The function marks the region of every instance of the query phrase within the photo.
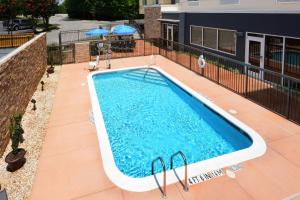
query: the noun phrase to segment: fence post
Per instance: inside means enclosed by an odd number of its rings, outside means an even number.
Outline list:
[[[217,83],[220,84],[220,79],[219,81],[220,77],[219,79],[220,74],[220,70],[219,61],[219,56],[217,59],[217,69],[218,67],[217,72]]]
[[[191,52],[189,50],[189,69],[192,70],[192,66],[191,61],[192,61]]]
[[[144,38],[144,57],[146,55],[145,51],[145,47],[146,43]]]
[[[292,80],[288,79],[288,90],[287,103],[286,118],[289,119],[290,118],[290,114],[291,100],[291,85],[290,81]]]
[[[13,36],[12,32],[13,33],[12,29],[11,31],[10,37],[11,39],[11,47],[14,47]]]
[[[245,66],[246,71],[245,75],[246,73],[245,84],[245,97],[249,96],[248,95],[248,66]]]
[[[161,40],[162,39],[158,38],[158,45],[159,51],[159,55],[161,55]]]
[[[59,47],[60,59],[60,63],[62,66],[63,62],[62,48],[62,43],[61,32],[59,32]]]

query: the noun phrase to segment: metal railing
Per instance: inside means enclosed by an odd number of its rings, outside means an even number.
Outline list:
[[[163,160],[162,157],[158,157],[152,161],[152,175],[154,175],[156,183],[157,183],[158,187],[161,192],[163,197],[166,197],[167,196],[166,189],[166,168]],[[156,161],[160,161],[161,164],[163,169],[163,188],[161,187],[156,178],[155,174],[154,165]]]
[[[171,166],[170,168],[173,169],[176,176],[180,183],[183,187],[184,191],[188,192],[187,191],[189,190],[188,185],[188,178],[187,161],[186,156],[184,155],[182,151],[180,151],[176,152],[176,153],[172,155],[170,160]],[[173,161],[176,156],[177,156],[180,155],[184,162],[185,170],[184,183],[182,183],[181,179],[179,177],[176,172],[174,168]]]
[[[247,98],[252,101],[264,107],[285,117],[290,120],[299,124],[300,122],[300,79],[285,75],[266,69],[261,68],[235,60],[231,58],[212,53],[205,50],[196,48],[175,42],[159,39],[159,54],[208,79]],[[202,69],[198,66],[198,59],[200,55],[203,55],[207,65]]]
[[[90,60],[94,60],[96,55],[100,52],[92,48],[97,42],[110,43],[112,53],[110,58],[122,58],[138,56],[156,55],[160,55],[173,61],[203,77],[207,78],[212,81],[266,108],[287,118],[287,119],[300,124],[300,79],[285,75],[266,69],[261,68],[235,60],[231,58],[212,53],[200,48],[196,48],[183,44],[162,39],[148,39],[140,40],[125,40],[103,41],[102,40],[90,41]],[[70,47],[71,43],[61,45],[62,53],[62,63],[70,63],[75,60],[74,51],[66,52],[74,47]],[[198,64],[199,55],[203,55],[207,65],[201,69]],[[100,53],[100,59],[105,59],[104,55]],[[64,58],[67,54],[70,58]],[[300,73],[299,69],[294,72]]]

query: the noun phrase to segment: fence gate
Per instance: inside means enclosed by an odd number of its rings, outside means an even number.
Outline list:
[[[73,44],[64,44],[60,46],[58,45],[52,45],[47,47],[48,53],[48,63],[49,65],[53,64],[55,65],[66,64],[75,63],[75,45]]]

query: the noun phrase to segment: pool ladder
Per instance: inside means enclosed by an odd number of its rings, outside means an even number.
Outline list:
[[[178,151],[171,156],[170,161],[171,166],[170,167],[174,172],[176,177],[179,181],[182,186],[183,186],[183,190],[187,192],[189,190],[188,185],[188,180],[187,165],[187,161],[186,157],[183,153],[182,151]],[[162,195],[163,198],[167,196],[166,191],[166,169],[165,164],[162,158],[163,157],[158,157],[152,161],[152,175],[154,175],[154,177],[160,191],[161,191]],[[177,173],[173,167],[173,161],[176,156],[177,156],[180,155],[184,162],[185,168],[185,174],[184,183],[181,181]],[[154,172],[154,165],[156,161],[160,161],[161,164],[163,169],[163,189],[161,186],[158,181]]]

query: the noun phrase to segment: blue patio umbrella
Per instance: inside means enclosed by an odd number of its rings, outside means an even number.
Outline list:
[[[97,28],[95,29],[93,29],[85,33],[86,36],[105,36],[109,34],[109,31],[105,29],[101,29]]]
[[[136,29],[130,26],[124,25],[116,25],[118,26],[114,26],[113,29],[112,33],[115,35],[131,35],[135,33],[136,31]]]

